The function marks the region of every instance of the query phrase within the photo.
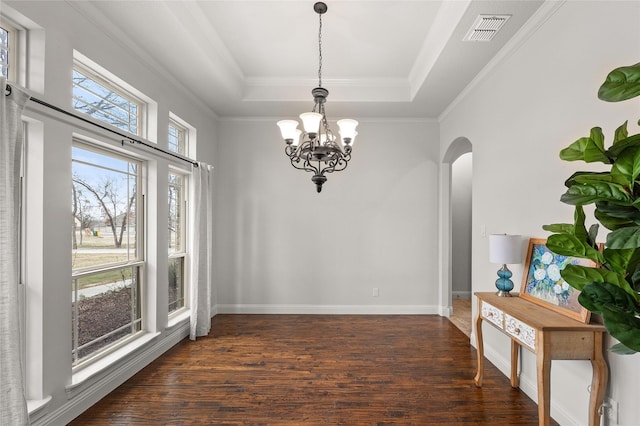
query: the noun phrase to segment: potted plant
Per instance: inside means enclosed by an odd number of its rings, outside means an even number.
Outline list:
[[[640,352],[640,134],[629,135],[626,122],[616,129],[611,146],[605,150],[605,140],[601,127],[592,128],[589,136],[578,139],[560,152],[560,159],[567,161],[599,162],[610,166],[610,170],[603,172],[575,172],[565,183],[567,190],[561,197],[562,202],[575,206],[574,223],[545,225],[543,229],[552,232],[547,241],[547,247],[557,254],[590,259],[598,263],[596,268],[569,264],[561,273],[562,279],[580,292],[579,303],[591,312],[601,315],[607,331],[620,342],[611,348],[612,352],[629,354]],[[598,93],[600,99],[612,102],[627,100],[640,95],[640,63],[618,68],[608,74]],[[583,206],[595,205],[594,217],[608,232],[604,250],[600,250],[596,239],[600,225],[592,224],[587,231]]]

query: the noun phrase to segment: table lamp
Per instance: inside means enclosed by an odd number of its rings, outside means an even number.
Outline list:
[[[499,277],[496,281],[496,286],[498,290],[497,295],[505,297],[511,297],[510,291],[515,287],[511,279],[513,273],[507,268],[507,264],[517,264],[521,263],[522,257],[521,235],[493,234],[489,236],[489,260],[493,263],[502,264],[502,267],[496,272]]]

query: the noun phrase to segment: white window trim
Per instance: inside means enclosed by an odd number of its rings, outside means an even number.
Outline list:
[[[20,64],[18,60],[18,51],[20,50],[21,32],[25,31],[4,15],[0,15],[0,27],[1,27],[8,32],[9,39],[8,50],[8,80],[16,82],[20,73]]]
[[[127,348],[131,347],[135,349],[138,345],[137,341],[146,341],[146,337],[149,333],[145,331],[147,320],[146,316],[145,299],[147,280],[145,270],[147,265],[146,254],[146,227],[147,222],[145,201],[146,187],[146,169],[145,160],[138,157],[102,144],[94,144],[81,137],[74,136],[72,146],[99,153],[106,153],[114,157],[118,157],[126,161],[138,162],[138,170],[137,183],[139,191],[137,202],[136,217],[136,224],[143,224],[136,232],[137,243],[139,252],[136,260],[125,262],[112,266],[129,267],[136,266],[140,268],[139,272],[140,288],[140,297],[142,301],[141,324],[140,331],[125,338],[121,341],[87,357],[72,367],[72,377],[74,381],[76,376],[85,377],[85,371],[94,371],[93,365],[99,365],[97,371],[101,370],[106,367],[101,360],[106,359],[113,359],[111,355],[115,353],[121,353],[125,354],[129,352]],[[72,271],[72,280],[79,275],[86,275],[88,268]]]
[[[183,279],[183,290],[184,306],[168,314],[169,327],[181,321],[183,316],[190,313],[189,299],[190,293],[190,267],[190,257],[188,249],[189,245],[188,237],[190,234],[189,208],[190,210],[189,195],[190,173],[178,168],[169,166],[169,173],[181,175],[184,179],[183,192],[183,197],[182,201],[184,210],[183,213],[182,239],[183,243],[182,251],[169,254],[168,259],[182,257],[184,262]]]
[[[109,89],[121,94],[128,98],[132,98],[140,101],[140,107],[138,129],[137,136],[144,138],[151,142],[157,143],[157,116],[158,108],[157,103],[143,93],[139,90],[76,50],[73,51],[74,68],[77,68],[83,72],[89,73],[91,78],[96,77],[99,83],[105,83]]]
[[[196,148],[197,132],[196,128],[185,121],[175,114],[169,111],[169,123],[173,122],[182,128],[186,130],[185,139],[185,154],[180,154],[187,158],[192,159],[196,159]],[[168,147],[168,141],[167,144]]]

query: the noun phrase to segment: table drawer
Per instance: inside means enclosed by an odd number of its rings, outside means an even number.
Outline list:
[[[533,350],[535,350],[536,338],[536,330],[532,327],[508,314],[505,314],[505,324],[504,328],[507,333],[515,338],[520,342],[524,344]]]
[[[502,330],[504,326],[504,316],[503,312],[499,309],[484,301],[482,301],[482,306],[481,311],[482,317],[491,322],[497,326]]]

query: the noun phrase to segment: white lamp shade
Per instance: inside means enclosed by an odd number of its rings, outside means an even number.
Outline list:
[[[297,134],[296,129],[299,133],[301,131],[297,129],[298,122],[294,120],[282,120],[277,122],[278,127],[279,126],[282,136],[284,140],[290,139],[294,140],[295,144],[297,144],[296,140],[297,140],[296,136]],[[299,140],[299,135],[298,138]]]
[[[317,134],[319,130],[320,122],[323,116],[319,113],[311,112],[300,114],[299,118],[303,121],[303,125],[305,132],[310,133]]]
[[[358,134],[358,132],[356,131],[350,141],[349,146],[353,147],[355,139]],[[344,143],[344,137],[342,137],[343,146],[347,144]]]
[[[295,131],[295,136],[291,145],[294,146],[298,146],[302,132],[301,130],[296,128]]]
[[[489,236],[489,258],[490,262],[500,264],[520,264],[522,261],[522,239],[520,235],[493,234]]]
[[[356,135],[356,128],[359,123],[355,120],[351,119],[342,119],[337,121],[337,126],[338,124],[340,134],[343,140],[347,138],[353,140]]]

